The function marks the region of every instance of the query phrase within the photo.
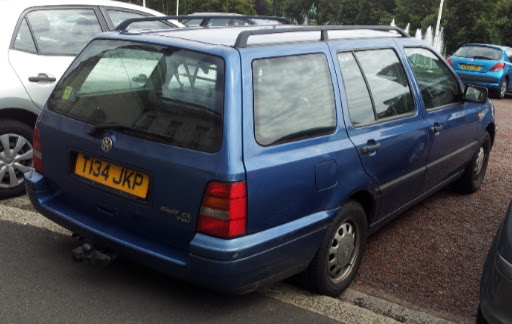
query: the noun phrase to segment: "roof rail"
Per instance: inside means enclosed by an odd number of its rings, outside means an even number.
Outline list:
[[[281,33],[305,32],[316,31],[320,31],[320,41],[329,41],[328,31],[333,30],[357,30],[362,29],[366,30],[387,31],[395,31],[403,37],[410,37],[410,35],[400,28],[393,26],[369,25],[323,25],[321,26],[309,26],[290,28],[280,28],[276,26],[271,29],[265,29],[247,30],[241,31],[236,40],[234,47],[239,48],[247,48],[248,37],[255,35],[263,35]]]
[[[128,19],[124,21],[115,28],[116,31],[121,31],[126,30],[127,27],[133,23],[137,22],[152,21],[178,20],[191,19],[201,19],[212,18],[212,15],[201,15],[196,15],[160,16],[151,16],[147,17],[137,18]],[[270,16],[256,16],[234,15],[215,15],[214,18],[239,19],[254,19],[271,20],[278,21],[284,24],[295,24],[289,19],[284,17]]]

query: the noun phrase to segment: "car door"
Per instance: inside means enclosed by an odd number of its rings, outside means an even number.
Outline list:
[[[365,171],[378,185],[380,192],[380,210],[376,218],[383,218],[403,209],[422,193],[422,185],[425,178],[428,153],[428,133],[426,123],[421,113],[419,113],[412,94],[408,78],[396,52],[393,48],[378,48],[376,44],[377,49],[351,50],[341,50],[336,53],[340,68],[344,94],[346,99],[344,114],[349,136],[356,148]]]
[[[9,62],[22,82],[33,102],[40,108],[44,105],[49,95],[59,79],[73,59],[94,36],[106,29],[106,24],[98,19],[98,8],[90,6],[82,7],[43,7],[29,9],[22,14],[16,27],[9,51]]]
[[[430,152],[428,157],[426,186],[424,190],[430,190],[442,185],[458,175],[458,171],[462,170],[474,153],[479,140],[478,136],[480,125],[479,111],[476,104],[463,102],[460,84],[455,76],[443,61],[431,49],[416,47],[406,47],[404,50],[415,74],[427,113],[426,119],[428,123]]]

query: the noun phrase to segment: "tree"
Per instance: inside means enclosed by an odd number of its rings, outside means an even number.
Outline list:
[[[446,0],[447,13],[444,25],[446,52],[450,54],[463,44],[468,42],[491,43],[498,43],[502,40],[496,24],[497,12],[495,6],[490,6],[488,2],[484,0],[466,0],[463,2],[456,0]]]
[[[439,8],[440,0],[396,0],[396,7],[394,11],[394,16],[396,25],[402,28],[405,28],[407,24],[410,24],[410,31],[414,31],[417,29],[421,29],[425,30],[428,26],[435,26]]]
[[[500,35],[500,39],[499,44],[511,46],[512,44],[512,0],[500,0],[496,5],[497,14],[496,21],[496,28]]]

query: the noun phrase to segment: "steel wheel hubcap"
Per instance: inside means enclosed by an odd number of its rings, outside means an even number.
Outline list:
[[[356,248],[355,244],[356,238],[353,226],[348,223],[343,223],[338,229],[332,241],[328,256],[328,271],[330,279],[335,283],[342,281],[349,273],[354,263],[356,253]]]
[[[0,188],[12,188],[16,187],[24,182],[24,178],[23,177],[24,173],[31,170],[33,166],[33,149],[31,144],[27,139],[20,135],[16,134],[4,134],[0,136]]]
[[[478,177],[483,167],[485,155],[485,151],[483,146],[481,146],[478,153],[475,165],[474,172],[474,176],[477,177]]]

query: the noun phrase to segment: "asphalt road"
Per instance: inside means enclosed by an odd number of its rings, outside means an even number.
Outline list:
[[[0,281],[0,323],[288,323],[340,323],[329,318],[257,293],[241,296],[224,296],[189,285],[136,265],[125,262],[119,262],[104,268],[91,267],[71,261],[70,251],[77,244],[71,237],[35,227],[8,222],[0,222],[0,258],[1,262]]]
[[[423,310],[414,309],[365,294],[350,288],[338,299],[314,294],[290,283],[280,283],[243,296],[226,296],[194,286],[124,260],[119,260],[107,267],[96,267],[72,261],[71,250],[79,244],[71,237],[69,232],[34,212],[27,198],[23,197],[0,201],[0,323],[192,323],[395,323],[450,323]]]

